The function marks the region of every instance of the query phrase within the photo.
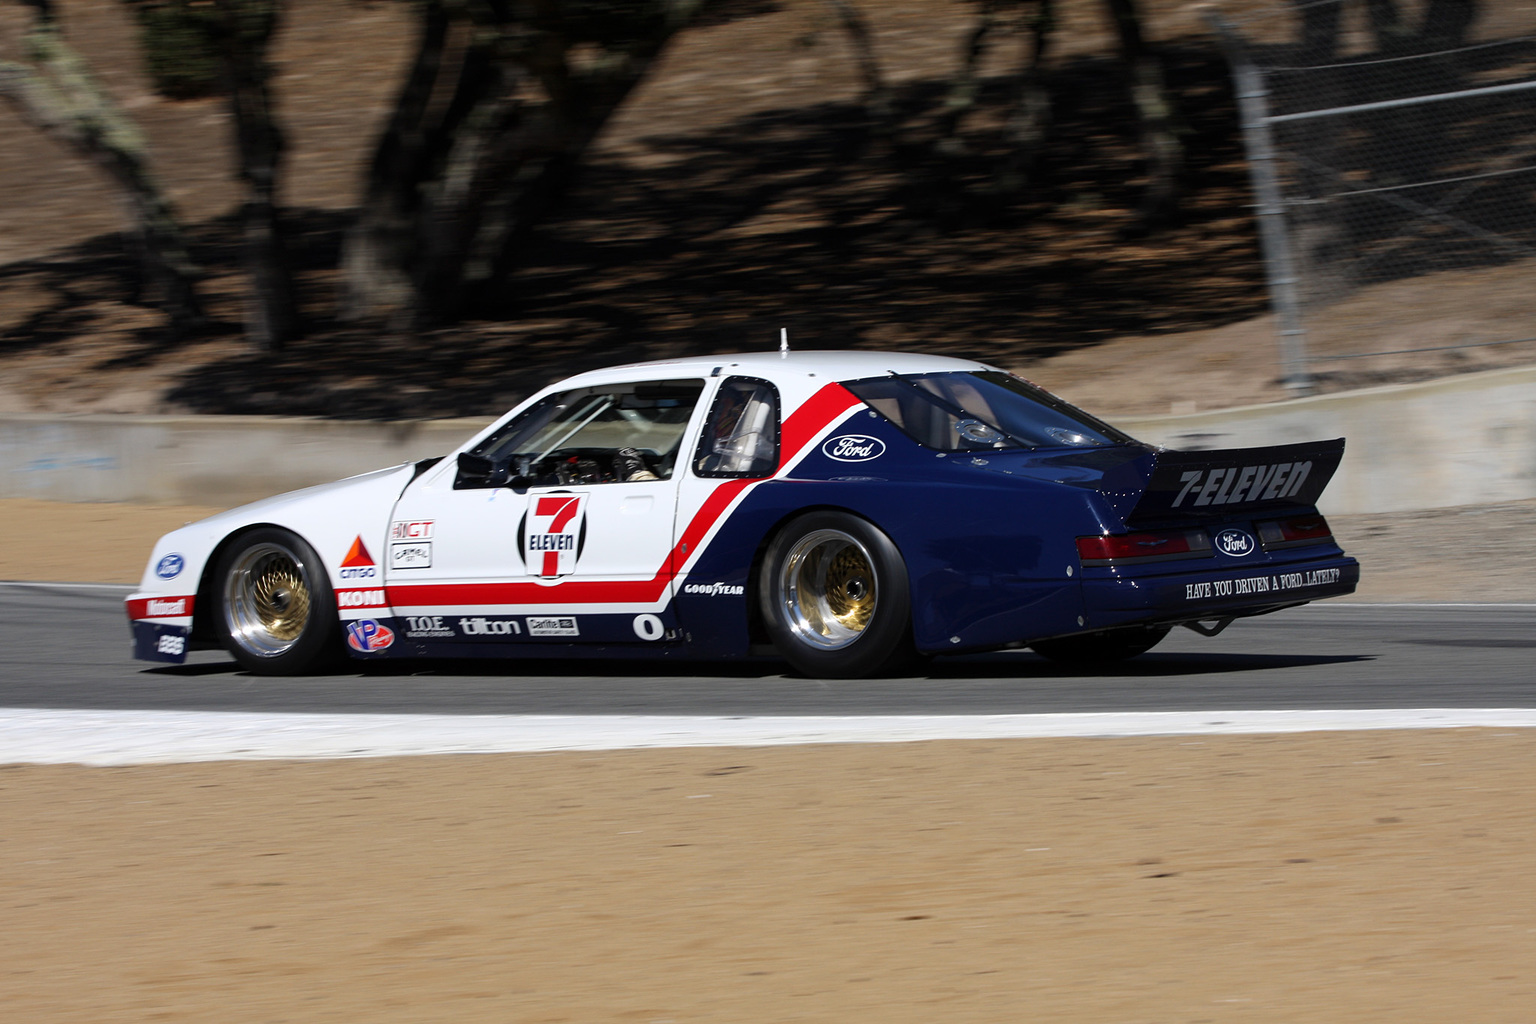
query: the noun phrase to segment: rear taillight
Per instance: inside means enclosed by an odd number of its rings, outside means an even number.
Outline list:
[[[1331,530],[1323,515],[1310,514],[1259,522],[1255,524],[1261,542],[1266,549],[1273,549],[1322,543],[1332,540]]]
[[[1131,564],[1169,560],[1207,557],[1213,553],[1209,535],[1203,530],[1175,530],[1077,538],[1077,546],[1083,566]]]

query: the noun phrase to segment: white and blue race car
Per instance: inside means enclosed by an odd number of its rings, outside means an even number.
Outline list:
[[[854,677],[898,671],[920,656],[1023,646],[1068,662],[1110,661],[1143,653],[1180,623],[1209,634],[1234,619],[1354,591],[1359,564],[1343,554],[1314,505],[1342,456],[1343,440],[1251,449],[1175,453],[1142,444],[1018,377],[980,362],[911,354],[803,351],[656,361],[587,372],[540,391],[445,458],[392,467],[243,506],[169,533],[157,543],[138,591],[127,600],[136,658],[181,663],[190,649],[222,647],[249,671],[274,674],[309,673],[346,654],[358,658],[567,656],[733,658],[776,655],[813,677]]]

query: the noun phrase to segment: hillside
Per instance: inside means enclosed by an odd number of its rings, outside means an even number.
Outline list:
[[[845,41],[816,1],[741,1],[683,35],[602,137],[560,213],[537,230],[495,316],[413,337],[335,323],[336,255],[365,161],[413,42],[405,5],[323,0],[296,0],[276,51],[278,109],[291,141],[284,199],[293,226],[310,336],[277,358],[258,357],[243,344],[229,121],[219,100],[171,102],[153,96],[138,67],[133,28],[117,0],[61,2],[66,33],[149,134],[156,167],[195,240],[216,325],[206,336],[172,346],[155,311],[127,302],[131,278],[115,197],[91,168],[0,109],[0,412],[218,412],[393,417],[489,414],[570,370],[624,360],[771,346],[785,326],[797,347],[899,348],[973,355],[1017,370],[1110,416],[1217,407],[1282,398],[1227,70],[1192,10],[1167,0],[1145,4],[1185,123],[1190,166],[1179,222],[1143,233],[1135,215],[1141,183],[1134,122],[1098,3],[1066,3],[1054,74],[1056,143],[1025,194],[1005,202],[976,187],[1001,154],[980,148],[941,175],[928,145],[969,21],[967,4],[934,0],[864,0],[900,114],[894,137],[867,130]],[[1507,314],[1500,297],[1525,290],[1518,264],[1440,281],[1382,285],[1356,305],[1421,303],[1415,339],[1383,339],[1380,348],[1426,347]],[[1536,343],[1326,365],[1325,390],[1536,359]],[[0,56],[13,56],[21,8],[0,7]],[[1021,44],[1016,38],[997,48],[987,72],[999,75]],[[987,139],[984,103],[977,138]]]

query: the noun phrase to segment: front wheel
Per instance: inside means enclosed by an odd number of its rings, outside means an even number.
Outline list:
[[[910,600],[906,567],[892,540],[866,520],[841,512],[816,512],[796,518],[776,536],[766,551],[759,581],[759,600],[764,622],[777,650],[795,669],[810,676],[826,678],[854,678],[898,670],[913,658],[910,622]]]
[[[1035,642],[1029,646],[1035,652],[1052,660],[1066,664],[1087,666],[1109,664],[1145,653],[1166,637],[1170,630],[1168,626],[1132,626]]]
[[[221,644],[248,671],[268,675],[290,675],[314,671],[337,657],[338,616],[334,594],[318,556],[308,544],[287,530],[266,527],[242,536],[223,553],[216,569],[217,622]]]

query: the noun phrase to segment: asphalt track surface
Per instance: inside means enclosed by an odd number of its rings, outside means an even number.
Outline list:
[[[131,660],[122,599],[128,588],[41,584],[0,584],[0,708],[471,715],[688,715],[767,716],[996,715],[1086,712],[1415,708],[1536,708],[1536,605],[1357,605],[1325,602],[1236,623],[1216,639],[1178,629],[1151,653],[1106,670],[1074,671],[1022,651],[936,659],[919,678],[825,681],[796,676],[780,663],[731,664],[643,661],[390,662],[321,677],[263,678],[245,674],[221,652],[199,652],[187,666],[157,666]]]

